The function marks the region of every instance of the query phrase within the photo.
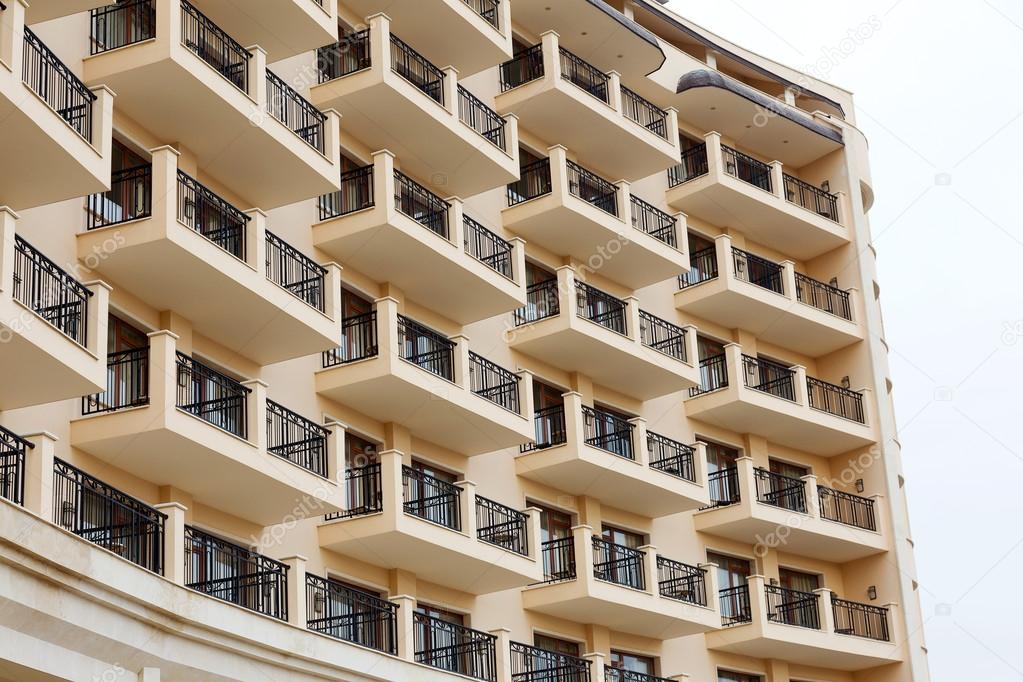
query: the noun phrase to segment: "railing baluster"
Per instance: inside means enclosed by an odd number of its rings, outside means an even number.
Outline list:
[[[104,392],[82,397],[82,415],[93,414],[141,406],[149,404],[149,347],[110,352],[107,357],[107,384]]]
[[[692,566],[657,555],[657,561],[659,594],[664,597],[684,602],[703,606],[707,606],[706,579],[706,570],[698,567]]]
[[[669,169],[668,173],[669,187],[675,187],[708,174],[709,167],[706,143],[701,143],[682,152],[680,164]]]
[[[328,368],[377,356],[379,351],[376,311],[372,311],[361,315],[345,318],[342,322],[341,344],[338,348],[322,352],[322,367]]]
[[[888,608],[880,607],[840,599],[831,595],[831,602],[834,618],[834,625],[836,634],[855,636],[887,642],[891,641],[888,618]]]
[[[246,404],[250,390],[232,378],[207,366],[184,354],[177,352],[177,407],[237,436],[247,438]]]
[[[527,515],[521,512],[477,495],[475,499],[477,523],[477,536],[479,540],[528,557]]]
[[[807,386],[809,407],[821,411],[862,424],[866,424],[862,393],[855,391],[811,377],[807,377]]]
[[[190,176],[179,170],[177,176],[177,214],[178,220],[229,253],[242,260],[246,260],[246,224],[251,218]]]
[[[306,573],[306,598],[307,628],[333,637],[392,655],[397,654],[397,605],[370,594],[357,590],[333,580]]]
[[[90,290],[19,236],[15,235],[12,297],[30,309],[63,334],[80,346],[85,347],[87,338],[88,301],[92,294]]]
[[[634,195],[630,195],[632,222],[633,227],[640,230],[673,248],[677,247],[676,228],[676,221],[675,217],[653,206]]]
[[[267,109],[268,113],[298,135],[304,141],[319,152],[324,154],[325,127],[326,115],[318,109],[271,71],[267,70],[266,74],[267,84]]]
[[[511,242],[503,239],[467,215],[463,214],[464,238],[464,249],[466,253],[505,277],[509,279],[513,278],[512,258],[513,248]]]
[[[506,150],[506,119],[486,105],[482,101],[467,90],[459,84],[458,88],[459,102],[459,119],[492,144],[502,150]]]
[[[758,467],[754,472],[757,501],[798,513],[807,513],[806,488],[805,483],[802,479],[782,475]]]
[[[688,272],[678,277],[679,288],[684,289],[717,278],[719,274],[715,246],[704,249],[690,254],[690,268]]]
[[[453,381],[454,348],[456,344],[439,333],[403,315],[398,315],[398,341],[400,357],[440,377]]]
[[[650,468],[692,482],[696,482],[694,461],[695,452],[692,447],[647,430],[647,445]]]
[[[819,594],[803,592],[774,585],[765,585],[765,596],[768,621],[817,630],[821,629],[818,606]]]
[[[183,45],[243,92],[249,93],[249,63],[253,55],[187,0],[180,0],[182,12],[181,41]]]
[[[593,574],[596,579],[639,590],[646,590],[645,563],[645,554],[641,551],[605,540],[597,536],[592,536],[593,550]]]
[[[512,682],[591,682],[591,662],[586,659],[559,652],[551,651],[513,641],[510,645]]]
[[[404,497],[403,508],[405,513],[454,530],[461,530],[460,504],[461,488],[407,466],[403,466],[402,471]]]
[[[267,231],[265,235],[266,241],[266,272],[267,278],[301,300],[321,312],[325,311],[325,298],[324,294],[326,270],[279,237]]]
[[[495,682],[497,673],[496,668],[496,636],[475,630],[421,613],[417,612],[413,614],[413,625],[416,662],[486,682]]]
[[[47,105],[88,142],[92,143],[93,113],[93,105],[97,97],[38,37],[29,27],[24,26],[22,79],[24,83],[45,101]]]
[[[24,505],[26,464],[25,459],[27,450],[34,448],[33,444],[10,431],[0,426],[0,496],[18,505]]]
[[[534,417],[535,433],[534,442],[521,445],[520,452],[524,453],[565,444],[567,436],[564,405],[554,405],[536,411]]]
[[[347,34],[338,42],[318,48],[317,53],[317,60],[318,82],[323,83],[361,71],[371,67],[370,36],[370,31],[366,29],[361,31]]]
[[[627,303],[597,288],[580,281],[576,281],[576,291],[579,301],[577,313],[579,317],[593,322],[619,334],[628,335],[627,322]]]
[[[582,409],[584,424],[584,436],[586,444],[606,451],[623,458],[635,460],[635,453],[633,439],[634,424],[621,418],[602,410],[583,405]]]
[[[640,338],[643,345],[683,362],[687,362],[687,353],[686,344],[687,330],[640,309]]]
[[[723,388],[728,387],[728,380],[726,356],[722,353],[717,355],[701,359],[699,363],[700,381],[700,386],[690,388],[689,397],[694,397]]]
[[[755,357],[743,354],[743,379],[746,387],[790,401],[795,401],[795,371],[783,365],[759,357]]]
[[[517,414],[519,413],[519,377],[510,371],[503,368],[471,351],[469,355],[469,375],[471,392]]]
[[[267,452],[282,458],[323,477],[328,476],[327,449],[327,438],[330,433],[327,429],[305,418],[275,402],[267,400]]]

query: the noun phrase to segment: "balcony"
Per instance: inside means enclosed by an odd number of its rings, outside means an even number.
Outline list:
[[[821,357],[863,340],[864,333],[852,314],[857,308],[858,293],[846,291],[796,272],[791,261],[776,263],[734,247],[728,234],[715,237],[715,246],[692,254],[690,271],[679,278],[680,291],[674,295],[676,309],[731,329],[743,329],[751,332],[759,339],[811,357]]]
[[[555,141],[577,151],[580,162],[607,176],[632,182],[649,176],[679,163],[678,124],[675,110],[663,110],[622,85],[618,72],[605,73],[560,45],[558,33],[549,31],[543,34],[541,43],[521,52],[500,67],[501,93],[495,99],[495,108],[502,114],[515,114],[527,124],[530,132],[545,140]]]
[[[186,0],[135,0],[94,10],[91,16],[91,54],[84,62],[85,83],[107,83],[118,95],[118,111],[135,121],[143,121],[153,137],[173,141],[194,154],[198,170],[226,184],[250,205],[269,210],[339,189],[339,120],[336,112],[321,112],[266,68],[266,52],[258,47],[245,48]]]
[[[585,495],[599,500],[602,504],[652,518],[705,507],[710,503],[705,482],[705,458],[701,446],[691,447],[659,434],[647,431],[645,421],[640,418],[626,421],[598,409],[583,405],[579,393],[566,393],[563,404],[538,411],[535,416],[535,443],[522,446],[522,453],[515,459],[517,476],[541,483],[571,495]]]
[[[386,12],[395,32],[402,36],[436,64],[453,67],[463,76],[473,75],[511,57],[512,53],[511,28],[511,2],[507,0],[348,0],[343,4],[360,17],[369,17],[381,12]],[[435,30],[442,25],[443,31]]]
[[[666,195],[668,205],[689,215],[716,225],[739,229],[751,240],[801,260],[809,260],[850,242],[850,236],[846,226],[846,207],[843,197],[812,186],[785,172],[780,162],[765,163],[722,144],[720,135],[712,132],[705,136],[705,145],[691,148],[683,155],[682,164],[669,171],[669,189]]]
[[[511,311],[525,302],[523,241],[507,241],[464,214],[461,200],[445,201],[394,168],[394,158],[388,151],[374,153],[374,164],[342,175],[342,191],[320,198],[320,223],[313,226],[313,243],[331,257],[381,282],[388,282],[401,288],[409,299],[464,325]]]
[[[5,378],[0,387],[0,411],[74,398],[97,390],[105,386],[106,325],[110,287],[102,282],[81,283],[14,232],[18,215],[6,207],[0,207],[0,338],[3,348],[0,358],[0,370]]]
[[[879,531],[878,501],[818,485],[816,475],[797,478],[786,477],[754,466],[751,458],[740,458],[735,468],[724,469],[711,475],[712,507],[699,512],[693,516],[696,530],[760,547],[783,548],[785,552],[840,564],[888,551],[888,543]],[[785,528],[785,538],[779,538],[780,528]]]
[[[37,0],[24,10],[24,24],[35,24],[91,10],[109,4],[108,0]],[[17,2],[4,2],[5,5],[17,4]]]
[[[478,594],[524,586],[542,580],[542,568],[539,562],[539,517],[533,512],[520,512],[476,494],[475,484],[465,481],[451,485],[402,464],[402,452],[380,452],[377,463],[346,471],[346,506],[344,511],[327,517],[318,529],[320,546],[353,558],[390,569],[400,569],[415,573],[419,579]]]
[[[467,197],[504,185],[518,177],[518,136],[516,119],[502,117],[458,83],[455,69],[440,69],[392,32],[387,15],[377,14],[369,19],[370,29],[344,37],[343,42],[321,48],[318,55],[319,83],[311,88],[310,96],[315,105],[341,111],[343,130],[372,150],[388,149],[404,161],[404,170],[411,175],[428,179],[451,196]],[[431,22],[423,26],[434,29],[438,24]],[[435,32],[450,40],[446,31]]]
[[[82,196],[105,189],[109,185],[114,94],[104,86],[87,87],[25,24],[31,16],[25,3],[17,1],[0,4],[0,121],[0,157],[19,161],[0,164],[0,204],[20,210]],[[44,6],[63,4],[52,1],[38,3]]]
[[[412,634],[414,660],[418,663],[482,682],[493,682],[498,679],[496,656],[496,636],[422,613],[413,611],[406,621]],[[409,610],[415,607],[409,604]]]
[[[589,376],[595,383],[644,401],[699,385],[699,373],[689,358],[696,358],[696,333],[693,327],[680,327],[640,310],[636,298],[619,299],[578,280],[572,266],[562,266],[554,279],[532,285],[527,290],[527,305],[514,313],[514,329],[507,332],[509,347],[569,372],[578,372]]]
[[[807,376],[805,368],[799,366],[789,367],[744,354],[739,344],[727,344],[724,354],[704,359],[700,363],[701,384],[691,391],[685,406],[687,417],[741,433],[757,433],[771,442],[828,457],[838,455],[876,442],[869,388],[855,391]]]
[[[567,654],[543,649],[533,646],[511,641],[509,647],[511,679],[515,682],[544,682],[548,680],[557,680],[567,682],[589,682],[597,678],[593,677],[593,661],[587,658],[574,656]]]
[[[266,229],[266,216],[259,210],[243,213],[178,168],[177,151],[164,146],[152,152],[152,164],[115,173],[110,191],[88,198],[86,230],[77,235],[78,258],[158,310],[173,310],[192,321],[193,330],[263,365],[320,352],[336,345],[340,323],[340,274],[338,266],[320,266]]]
[[[518,446],[532,440],[533,428],[525,415],[532,414],[532,395],[518,375],[494,364],[469,350],[468,339],[460,336],[450,339],[398,312],[398,301],[388,297],[377,299],[374,312],[345,320],[339,349],[323,354],[323,369],[316,373],[316,390],[320,395],[351,407],[371,418],[384,423],[402,423],[414,436],[470,456]]]
[[[338,0],[282,0],[270,3],[252,2],[241,3],[236,0],[202,0],[202,11],[212,22],[229,30],[234,39],[243,45],[257,45],[267,52],[268,62],[276,62],[302,53],[311,51],[332,40],[337,40],[337,12]]]
[[[150,334],[150,347],[110,354],[105,392],[82,398],[82,417],[71,422],[70,445],[156,485],[166,485],[189,492],[195,500],[213,508],[264,525],[277,523],[303,500],[314,500],[326,513],[343,509],[342,489],[337,483],[337,435],[267,399],[265,384],[257,380],[243,384],[178,351],[175,335],[167,331]],[[226,489],[221,483],[228,479],[234,484]]]
[[[707,649],[757,658],[780,658],[796,664],[833,670],[860,671],[901,661],[902,657],[891,635],[890,609],[837,599],[828,588],[805,593],[765,584],[764,576],[751,576],[747,584],[721,591],[719,598],[723,629],[705,634]]]
[[[653,546],[634,549],[608,542],[593,534],[592,528],[582,525],[574,527],[570,537],[549,541],[542,546],[545,582],[522,590],[522,602],[525,609],[580,623],[606,626],[617,632],[661,639],[667,639],[709,631],[720,627],[720,615],[706,596],[716,594],[715,574],[700,567],[690,566],[659,555]]]

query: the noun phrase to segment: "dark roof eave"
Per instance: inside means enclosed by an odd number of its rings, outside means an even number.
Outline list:
[[[630,19],[614,8],[609,5],[603,0],[585,0],[590,4],[600,11],[605,13],[614,21],[623,27],[654,47],[661,54],[661,61],[656,68],[652,69],[647,75],[651,74],[659,70],[666,60],[666,56],[655,34],[636,22]]]

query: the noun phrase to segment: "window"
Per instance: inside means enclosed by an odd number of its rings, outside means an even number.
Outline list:
[[[777,460],[771,459],[769,464],[770,470],[773,473],[791,478],[800,478],[809,474],[810,470],[806,467]]]
[[[378,462],[378,445],[349,432],[345,434],[345,462],[346,470],[361,468]]]
[[[569,656],[579,657],[580,653],[580,647],[578,643],[546,635],[534,634],[534,646],[537,648]]]
[[[459,493],[451,488],[452,484],[461,479],[460,475],[443,470],[422,461],[413,460],[411,468],[415,474],[403,476],[404,486],[404,511],[423,519],[456,530],[459,526]]]
[[[540,536],[542,551],[544,574],[550,580],[575,579],[574,558],[572,540],[572,518],[569,514],[533,503],[529,505],[540,509]],[[554,547],[547,547],[545,544],[557,540],[565,540]]]
[[[743,673],[719,670],[718,675],[718,682],[762,682],[762,677],[758,675],[751,675]]]
[[[645,582],[643,557],[635,551],[644,544],[646,536],[606,525],[602,529],[601,538],[608,544],[594,547],[594,575],[599,579],[642,590]]]
[[[610,526],[604,525],[602,530],[601,537],[606,541],[633,549],[637,549],[645,544],[645,536],[640,534]]]
[[[782,568],[779,571],[780,584],[783,588],[808,593],[820,588],[820,579],[818,575]]]
[[[736,468],[736,461],[740,455],[739,450],[707,440],[707,460],[708,484],[711,502],[715,506],[732,504],[739,500],[738,480]],[[701,438],[698,435],[698,440],[706,440]]]
[[[610,653],[610,667],[616,669],[648,675],[655,676],[655,658],[613,650]]]
[[[462,673],[468,669],[469,655],[472,651],[467,651],[462,644],[460,628],[465,626],[464,615],[425,604],[418,604],[414,612],[432,618],[433,622],[416,624],[416,655],[417,661],[445,670]],[[444,624],[449,624],[456,627],[448,627]]]
[[[718,586],[720,591],[719,601],[723,624],[744,623],[750,621],[749,591],[745,589],[748,585],[748,578],[751,574],[751,566],[748,560],[728,556],[708,551],[707,558],[708,562],[717,565]]]

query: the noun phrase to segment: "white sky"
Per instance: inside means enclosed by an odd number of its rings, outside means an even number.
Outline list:
[[[807,68],[855,28],[876,17],[881,28],[834,69],[827,79],[856,93],[858,123],[870,139],[876,203],[870,214],[875,243],[892,370],[932,677],[935,682],[1019,682],[1023,677],[1023,443],[1019,437],[1023,414],[1019,385],[1023,382],[1023,225],[1019,208],[1023,199],[1023,0],[859,0],[852,2],[725,0],[670,0],[669,6],[680,14],[757,52],[796,67]]]

